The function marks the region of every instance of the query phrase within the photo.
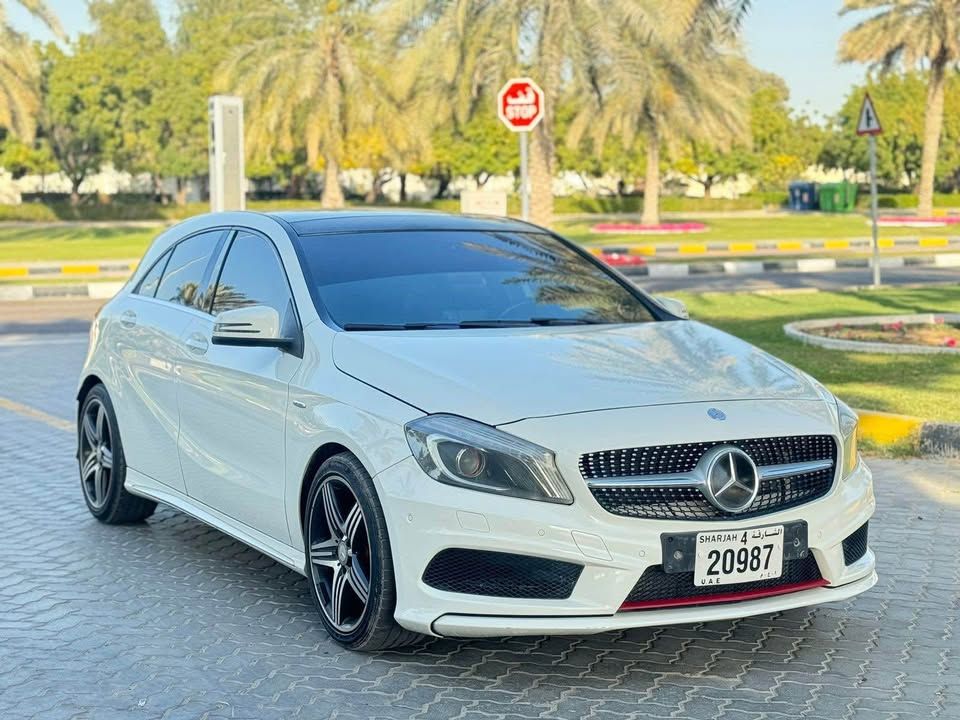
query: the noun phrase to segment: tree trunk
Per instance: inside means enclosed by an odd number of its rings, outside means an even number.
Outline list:
[[[552,223],[553,215],[553,193],[552,189],[553,171],[553,140],[547,130],[548,118],[544,119],[530,134],[529,141],[529,164],[528,168],[530,187],[530,219],[533,223],[544,226],[548,226]]]
[[[178,177],[176,183],[176,204],[181,207],[185,206],[187,201],[187,183],[186,178]]]
[[[72,178],[71,182],[70,203],[72,207],[77,207],[80,203],[80,197],[79,188],[83,180],[82,176],[81,178]]]
[[[643,197],[643,212],[641,221],[643,225],[660,225],[659,210],[660,180],[659,158],[660,152],[659,136],[655,130],[651,130],[648,137],[647,150],[647,159],[645,181]]]
[[[324,180],[324,185],[321,200],[321,206],[326,209],[339,209],[344,207],[344,197],[339,182],[339,164],[336,158],[330,154],[325,157]]]
[[[407,179],[407,173],[403,172],[399,174],[400,190],[399,199],[401,203],[405,203],[408,198],[406,185]]]
[[[932,64],[926,103],[921,171],[918,193],[918,217],[933,217],[933,199],[936,164],[943,121],[945,80],[945,69],[942,63],[936,61]]]

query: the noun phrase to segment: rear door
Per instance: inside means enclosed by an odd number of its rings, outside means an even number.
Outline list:
[[[296,313],[289,284],[274,242],[263,234],[240,229],[230,243],[212,291],[209,313],[194,318],[181,336],[185,354],[179,384],[180,431],[179,456],[188,493],[198,501],[281,542],[290,543],[284,507],[284,443],[289,381],[300,364],[300,358],[276,348],[214,345],[211,339],[216,315],[222,311],[252,305],[267,305],[276,309],[282,319]]]
[[[177,439],[179,428],[179,411],[177,399],[177,366],[183,355],[181,336],[195,314],[199,314],[195,304],[201,300],[204,284],[208,281],[213,257],[225,233],[222,229],[195,234],[177,243],[156,262],[132,293],[124,297],[117,309],[119,320],[113,329],[113,351],[119,359],[116,411],[128,466],[181,492],[185,490],[177,455]]]

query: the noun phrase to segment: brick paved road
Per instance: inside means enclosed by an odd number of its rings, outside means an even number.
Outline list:
[[[329,641],[314,615],[303,579],[254,551],[174,511],[162,510],[144,526],[104,527],[84,510],[72,461],[73,439],[68,432],[0,407],[0,718],[431,718],[725,718],[731,720],[809,718],[869,720],[904,717],[960,717],[960,466],[946,463],[875,461],[880,509],[870,535],[880,558],[881,582],[873,591],[850,602],[736,621],[642,630],[584,638],[518,639],[469,642],[434,640],[412,650],[369,656],[343,652]],[[0,396],[61,417],[70,417],[72,384],[86,345],[77,341],[13,346],[0,337]]]

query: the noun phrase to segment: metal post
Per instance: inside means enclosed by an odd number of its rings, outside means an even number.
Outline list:
[[[530,202],[528,168],[528,132],[519,132],[520,154],[520,184],[521,206],[521,216],[524,221],[529,221]]]
[[[869,153],[871,192],[872,241],[872,247],[873,287],[880,287],[881,281],[877,217],[878,211],[877,178],[876,135],[869,135]]]

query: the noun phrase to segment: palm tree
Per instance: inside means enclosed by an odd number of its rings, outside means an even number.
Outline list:
[[[33,139],[40,106],[39,86],[40,82],[40,66],[34,48],[26,37],[14,29],[8,22],[6,4],[0,0],[0,126],[5,127],[28,143]],[[38,19],[59,38],[65,37],[56,17],[42,0],[19,0],[19,5]]]
[[[689,17],[686,28],[665,35],[634,24],[619,21],[620,35],[617,53],[605,56],[595,67],[595,96],[599,106],[585,104],[571,124],[567,139],[574,146],[588,133],[599,151],[610,134],[618,135],[628,147],[638,138],[647,152],[642,223],[649,225],[659,224],[659,208],[661,151],[688,140],[702,140],[721,147],[744,139],[749,125],[749,79],[753,72],[733,42],[737,16],[730,14],[721,3],[717,8],[702,2]]]
[[[845,0],[840,14],[863,10],[876,12],[845,33],[840,42],[839,55],[842,61],[871,63],[886,72],[900,63],[909,68],[916,67],[925,61],[930,69],[925,110],[923,147],[918,195],[918,211],[921,216],[932,216],[935,171],[943,120],[945,87],[948,70],[960,61],[960,0]]]
[[[321,157],[325,176],[321,204],[326,208],[340,208],[345,203],[339,180],[347,132],[352,125],[372,122],[372,109],[383,101],[378,92],[382,74],[390,68],[376,68],[372,61],[375,48],[374,0],[273,0],[256,12],[245,14],[236,21],[243,36],[258,38],[240,47],[220,69],[218,84],[244,96],[247,107],[247,143],[252,155],[268,156],[275,150],[291,152],[298,147],[306,147],[308,167],[318,167]]]
[[[494,112],[493,107],[478,107],[479,99],[492,97],[509,76],[529,75],[545,90],[545,118],[530,135],[531,217],[537,224],[550,224],[553,208],[552,184],[554,165],[554,108],[566,85],[589,86],[588,72],[595,56],[618,37],[607,17],[612,7],[621,7],[620,13],[638,22],[651,22],[650,15],[660,16],[656,0],[461,0],[410,0],[396,4],[401,21],[398,35],[425,58],[424,71],[431,76],[434,88],[445,96],[454,117],[462,122],[474,112]]]

